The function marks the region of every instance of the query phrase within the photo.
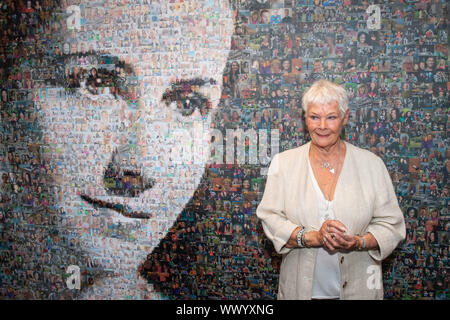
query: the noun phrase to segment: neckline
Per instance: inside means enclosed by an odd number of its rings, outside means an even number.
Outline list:
[[[308,147],[308,151],[306,154],[309,171],[312,177],[314,187],[315,187],[317,192],[321,195],[322,199],[328,203],[333,203],[335,199],[335,195],[339,185],[341,178],[346,162],[348,151],[348,145],[349,145],[346,141],[342,140],[344,143],[346,148],[341,170],[339,173],[334,191],[332,200],[328,200],[323,193],[319,186],[316,178],[312,169],[312,167],[310,161],[309,156],[311,145],[312,142],[310,140]]]
[[[312,181],[314,188],[324,202],[331,203],[334,201],[334,197],[331,201],[326,199],[322,191],[319,186],[312,169],[310,161],[308,155],[307,159],[309,171],[310,175],[311,175]]]

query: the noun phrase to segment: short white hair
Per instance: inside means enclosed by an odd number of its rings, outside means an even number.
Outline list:
[[[313,83],[311,87],[306,90],[302,98],[302,107],[305,113],[307,112],[309,104],[313,103],[316,104],[327,104],[333,101],[337,102],[342,117],[348,109],[348,97],[347,92],[344,87],[324,79],[322,79]]]

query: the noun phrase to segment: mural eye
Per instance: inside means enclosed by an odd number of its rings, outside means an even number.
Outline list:
[[[196,109],[201,110],[203,106],[205,106],[207,102],[207,99],[200,94],[196,93],[190,93],[192,94],[188,94],[185,98],[181,100],[182,102],[182,108],[180,111],[183,116],[190,116],[195,110]]]
[[[172,106],[173,109],[181,114],[182,116],[187,117],[193,114],[197,108],[201,112],[209,107],[208,100],[205,96],[198,92],[198,85],[193,85],[187,82],[181,82],[176,84],[172,84],[172,88],[166,90],[164,94],[162,99],[166,104],[168,106]]]

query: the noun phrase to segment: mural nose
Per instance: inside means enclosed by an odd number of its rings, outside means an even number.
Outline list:
[[[147,177],[143,174],[142,166],[136,161],[136,156],[130,153],[130,149],[128,145],[123,145],[114,149],[110,161],[105,169],[103,180],[104,186],[109,195],[132,197],[137,197],[144,191],[153,187],[155,181],[153,178]]]

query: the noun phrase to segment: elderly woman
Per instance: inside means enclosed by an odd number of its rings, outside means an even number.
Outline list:
[[[266,235],[272,241],[277,252],[283,255],[280,273],[278,299],[383,299],[383,292],[381,263],[405,237],[405,225],[402,212],[399,207],[389,174],[382,160],[372,153],[341,140],[340,135],[349,118],[348,98],[344,88],[325,80],[319,80],[305,92],[302,101],[307,127],[312,140],[303,146],[275,155],[269,168],[267,181],[262,200],[257,209],[257,215],[261,220]]]

